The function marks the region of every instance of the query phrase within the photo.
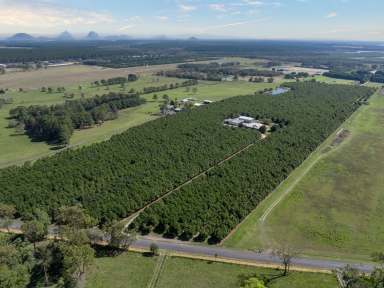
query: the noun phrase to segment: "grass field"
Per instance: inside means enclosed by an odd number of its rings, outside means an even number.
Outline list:
[[[322,82],[330,84],[355,84],[356,81],[350,80],[339,79],[327,77],[325,76],[314,76],[314,77],[318,82]]]
[[[256,274],[260,277],[264,275],[270,278],[276,277],[268,286],[270,288],[337,288],[337,281],[333,275],[323,274],[305,273],[293,272],[287,277],[277,277],[281,275],[281,272],[275,270],[228,264],[207,262],[198,260],[193,260],[168,256],[165,260],[162,266],[158,271],[157,278],[153,287],[160,288],[177,288],[181,287],[186,288],[209,288],[213,287],[220,288],[239,288],[243,279],[246,279]],[[152,279],[159,257],[153,258],[144,257],[140,254],[129,253],[113,258],[100,258],[96,260],[95,267],[91,269],[91,273],[87,276],[86,287],[105,288],[125,287],[140,288],[150,287],[148,285]]]
[[[324,143],[297,169],[291,174],[289,178],[248,217],[238,229],[224,244],[228,246],[247,249],[262,248],[266,249],[287,244],[304,254],[361,260],[369,260],[371,253],[383,250],[384,230],[382,224],[384,220],[384,179],[381,174],[384,168],[384,132],[382,128],[384,123],[384,96],[377,92],[371,99],[369,105],[361,107],[343,126],[351,134],[338,145],[334,146],[335,133]],[[269,209],[275,204],[274,210]]]
[[[140,287],[146,287],[150,280],[154,271],[156,264],[156,258],[145,257],[140,254],[132,253],[121,255],[121,256],[110,258],[97,258],[94,266],[90,268],[90,272],[87,276],[86,287],[93,288],[105,288],[109,287],[113,288]]]
[[[16,89],[20,88],[29,89],[38,89],[44,86],[49,86],[53,87],[73,85],[75,83],[79,84],[109,78],[121,76],[126,76],[130,73],[149,75],[162,70],[173,69],[178,65],[176,64],[169,64],[165,65],[157,65],[146,67],[137,67],[117,69],[99,67],[95,66],[77,65],[58,67],[54,67],[46,69],[35,70],[23,72],[10,72],[0,76],[0,88],[11,88]]]
[[[87,130],[75,131],[70,143],[71,147],[81,146],[108,139],[113,135],[124,131],[129,128],[157,118],[157,116],[153,114],[159,112],[159,106],[162,100],[161,96],[166,93],[172,98],[182,99],[188,97],[192,97],[198,100],[209,99],[215,101],[238,95],[254,93],[255,91],[277,86],[278,83],[271,84],[265,83],[250,83],[242,81],[228,82],[206,82],[202,81],[197,87],[196,94],[191,88],[189,92],[184,88],[158,93],[159,98],[156,102],[152,100],[153,93],[143,96],[148,100],[147,103],[141,106],[120,111],[118,119],[104,123],[101,127],[97,127]],[[65,102],[64,93],[43,93],[36,89],[25,89],[24,92],[20,92],[16,89],[12,89],[6,94],[14,99],[14,104],[4,106],[0,110],[0,168],[15,164],[21,164],[27,161],[32,161],[38,158],[55,153],[50,146],[43,142],[31,142],[29,138],[22,133],[16,133],[15,129],[11,129],[7,128],[8,122],[9,110],[20,105],[29,106],[34,104],[43,105],[50,105]],[[153,86],[159,86],[166,84],[185,81],[180,79],[142,75],[138,81],[130,83],[126,87],[127,91],[132,88],[139,90],[144,87]],[[121,91],[120,85],[110,86],[108,91],[105,87],[91,87],[90,83],[83,83],[81,92],[78,88],[79,84],[66,87],[66,93],[75,93],[75,98],[79,98],[81,93],[85,93],[85,97],[89,97],[99,94],[99,95],[113,91]]]
[[[47,69],[34,70],[23,72],[10,72],[0,76],[0,88],[7,88],[16,89],[20,88],[29,89],[38,89],[44,86],[50,86],[54,87],[59,86],[68,86],[76,83],[80,84],[103,79],[121,76],[126,76],[130,73],[145,75],[151,75],[162,70],[166,70],[175,69],[178,64],[164,64],[162,65],[143,66],[117,69],[83,65],[76,65],[57,67],[51,67]],[[260,67],[261,63],[265,62],[264,60],[256,59],[251,59],[236,57],[227,57],[218,60],[218,62],[240,62],[242,67]],[[201,63],[213,62],[215,61],[201,61]]]

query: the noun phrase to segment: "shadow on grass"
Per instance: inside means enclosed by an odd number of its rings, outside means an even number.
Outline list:
[[[245,274],[241,274],[238,276],[239,284],[242,285],[246,282],[245,281],[249,279],[254,277],[258,279],[262,280],[267,287],[274,282],[279,279],[290,276],[288,275],[290,274],[284,275],[283,271],[276,269],[276,273],[265,273]]]

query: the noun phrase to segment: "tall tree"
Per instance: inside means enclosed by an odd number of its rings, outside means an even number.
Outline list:
[[[11,224],[13,218],[16,212],[16,209],[14,205],[0,203],[0,217],[2,221],[2,226],[7,229],[8,233],[9,232],[9,228]]]
[[[281,261],[284,267],[284,270],[283,275],[286,276],[290,272],[290,268],[292,263],[292,260],[297,253],[292,248],[285,246],[281,248],[274,251],[274,253]]]
[[[63,254],[63,263],[65,271],[65,277],[68,283],[75,282],[80,279],[81,276],[85,273],[87,268],[92,264],[94,260],[94,256],[95,252],[89,245],[74,245],[66,243],[63,243],[60,248]]]
[[[54,258],[53,255],[50,245],[45,244],[38,247],[36,251],[35,256],[38,261],[38,263],[42,268],[44,275],[44,281],[45,287],[48,287],[49,283],[49,274],[48,272],[52,262]]]
[[[32,220],[27,222],[22,225],[22,229],[24,236],[27,240],[33,244],[34,251],[36,252],[36,243],[40,241],[44,240],[48,233],[47,226],[43,223],[36,220]]]

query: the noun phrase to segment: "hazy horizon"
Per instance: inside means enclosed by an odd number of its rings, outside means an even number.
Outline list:
[[[59,34],[64,31],[68,31],[77,37],[84,36],[87,32],[92,30],[104,35],[127,35],[137,38],[144,38],[164,36],[171,38],[182,38],[194,36],[204,38],[241,39],[300,40],[342,40],[380,41],[384,40],[384,21],[380,14],[384,5],[384,1],[374,0],[363,1],[355,0],[246,0],[220,0],[216,1],[204,0],[146,0],[139,2],[129,3],[116,0],[111,0],[107,2],[99,0],[69,0],[64,3],[58,0],[0,0],[0,35],[7,36],[21,32],[41,36],[51,36]]]

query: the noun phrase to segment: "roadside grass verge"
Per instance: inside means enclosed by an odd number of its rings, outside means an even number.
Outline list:
[[[237,288],[241,286],[242,281],[256,274],[260,277],[265,276],[269,279],[274,278],[267,286],[271,288],[281,288],[285,287],[296,288],[337,288],[337,281],[334,275],[316,273],[292,272],[288,277],[281,277],[281,271],[272,269],[260,268],[238,265],[196,260],[168,256],[160,273],[156,287],[159,288],[176,288],[180,287],[187,288],[193,288],[197,287],[202,288],[214,287],[221,288]],[[120,287],[144,288],[149,284],[153,275],[158,257],[145,257],[137,253],[127,253],[114,258],[100,258],[96,259],[96,263],[87,276],[86,287],[101,287],[105,288]]]

